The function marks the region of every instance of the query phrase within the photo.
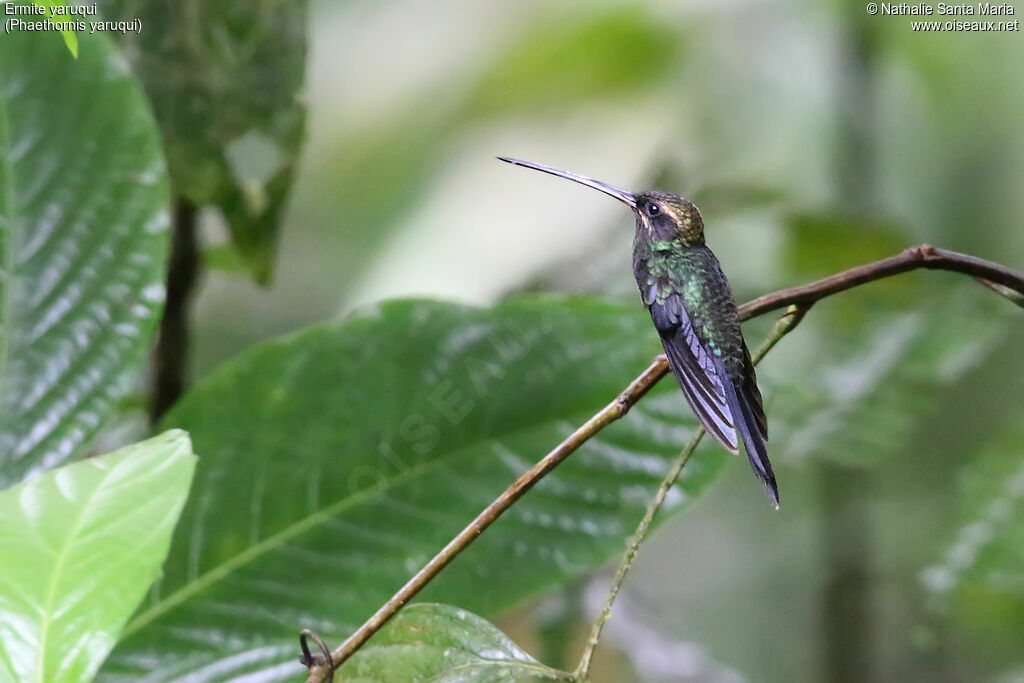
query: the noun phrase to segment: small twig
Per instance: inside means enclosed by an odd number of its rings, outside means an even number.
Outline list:
[[[315,670],[320,680],[331,682],[334,677],[334,669],[331,652],[323,639],[316,633],[309,629],[303,629],[300,634],[300,648],[302,653],[299,659],[300,663],[310,670],[310,676]],[[312,639],[317,645],[320,650],[320,654],[312,654],[308,646],[307,639]]]
[[[654,498],[647,508],[644,516],[630,539],[627,550],[616,571],[600,614],[594,623],[574,675],[574,681],[586,681],[589,674],[590,665],[604,626],[611,614],[612,606],[639,550],[640,545],[646,537],[649,527],[679,475],[705,434],[705,430],[702,426],[697,428],[691,440],[680,453],[659,486]]]
[[[975,277],[976,281],[1000,295],[1006,298],[1019,307],[1024,308],[1024,293],[1018,292],[1008,287],[991,281],[981,277]]]
[[[670,371],[666,358],[662,354],[614,400],[596,414],[517,480],[488,506],[358,629],[332,653],[333,668],[338,668],[459,554],[527,491],[570,455],[609,424],[620,418]],[[856,267],[805,285],[784,289],[755,299],[739,307],[739,319],[747,320],[794,304],[805,311],[821,299],[863,284],[920,268],[952,271],[982,278],[1024,296],[1024,274],[990,261],[926,245],[906,249],[896,256]],[[322,683],[326,679],[311,669],[307,683]]]
[[[662,506],[669,492],[704,435],[706,430],[699,426],[691,440],[678,456],[660,484],[654,498],[648,506],[644,516],[630,539],[627,551],[620,563],[609,589],[603,608],[594,623],[574,675],[577,682],[581,682],[587,679],[593,656],[604,626],[611,614],[612,607],[654,518]],[[795,328],[803,318],[807,309],[791,306],[789,310],[779,319],[761,346],[753,356],[754,365],[758,364],[779,340]]]

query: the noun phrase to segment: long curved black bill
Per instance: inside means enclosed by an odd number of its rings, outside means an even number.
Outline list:
[[[536,170],[573,181],[600,191],[624,203],[632,209],[636,209],[636,200],[634,194],[591,178],[535,163],[498,156],[499,160],[515,165]]]

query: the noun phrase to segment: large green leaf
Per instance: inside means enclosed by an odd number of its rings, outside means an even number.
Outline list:
[[[460,608],[438,604],[423,603],[414,605],[403,611],[337,672],[345,681],[363,683],[403,681],[429,681],[433,683],[511,683],[536,680],[572,680],[572,675],[541,665],[489,622]]]
[[[175,191],[197,206],[217,206],[230,227],[234,243],[258,281],[270,278],[281,213],[290,188],[304,129],[305,107],[298,94],[304,79],[306,50],[306,0],[233,0],[162,2],[141,2],[137,0],[107,0],[103,5],[109,18],[137,18],[155,33],[125,34],[124,45],[151,99],[162,132]]]
[[[170,545],[171,534],[186,498],[195,462],[187,434],[175,430],[112,453],[65,466],[0,493],[0,623],[0,680],[56,682],[90,680],[114,644],[123,626],[157,575]]]
[[[94,434],[123,390],[122,378],[143,359],[163,300],[163,270],[167,252],[168,188],[158,134],[140,87],[103,35],[82,36],[80,58],[71,61],[60,42],[25,33],[13,33],[0,40],[0,468],[0,487],[79,455],[83,444]]]
[[[584,300],[523,299],[485,310],[423,301],[389,303],[336,324],[322,325],[251,350],[202,380],[167,418],[167,424],[187,426],[204,456],[158,592],[136,615],[106,670],[111,679],[212,681],[262,670],[259,680],[294,677],[297,629],[307,626],[334,642],[350,632],[520,473],[616,395],[655,356],[657,339],[644,310]],[[688,439],[692,422],[681,393],[668,381],[623,419],[604,431],[521,500],[425,592],[424,597],[489,615],[594,568],[619,552],[673,456]],[[704,489],[730,456],[711,447],[693,458],[667,507],[677,509]],[[751,495],[761,495],[752,477]]]

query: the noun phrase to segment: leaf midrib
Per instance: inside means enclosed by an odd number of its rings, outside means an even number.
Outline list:
[[[590,408],[546,420],[479,440],[454,449],[443,455],[430,461],[413,466],[390,479],[383,488],[379,487],[358,491],[300,519],[248,548],[244,551],[202,574],[193,581],[181,587],[152,607],[141,613],[129,622],[121,633],[118,642],[123,642],[140,629],[183,603],[194,595],[223,579],[237,569],[282,545],[290,539],[335,517],[369,497],[376,498],[379,494],[459,457],[465,452],[479,448],[488,443],[499,442],[540,427],[565,421],[589,418],[596,409]]]
[[[87,495],[83,504],[78,507],[74,521],[57,556],[50,579],[43,605],[39,644],[37,654],[37,664],[36,671],[38,683],[46,683],[43,675],[46,662],[46,644],[50,627],[52,623],[52,611],[53,603],[56,598],[57,588],[70,548],[74,545],[81,528],[82,522],[99,491],[104,488],[113,470],[106,470],[98,483]]]

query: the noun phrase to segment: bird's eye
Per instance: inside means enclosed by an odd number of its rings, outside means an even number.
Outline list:
[[[661,209],[660,205],[654,202],[651,202],[646,205],[645,210],[648,216],[653,217],[657,216],[661,213]]]

